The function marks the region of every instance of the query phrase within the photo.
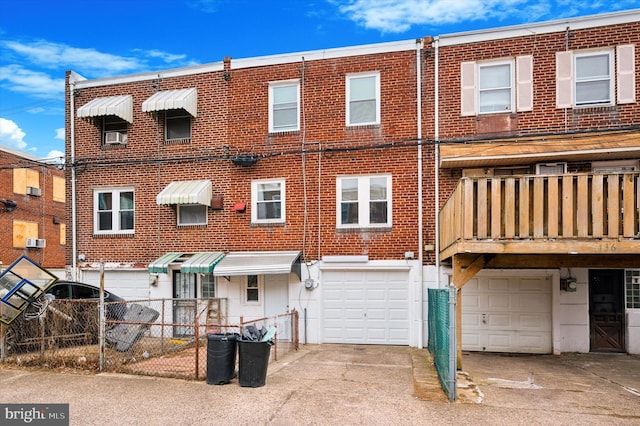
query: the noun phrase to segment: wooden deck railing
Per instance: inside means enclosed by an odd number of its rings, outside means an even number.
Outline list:
[[[544,175],[462,178],[440,212],[440,244],[441,252],[456,242],[465,241],[491,241],[500,242],[520,240],[583,240],[587,239],[602,240],[640,239],[640,172],[625,172],[627,173]]]

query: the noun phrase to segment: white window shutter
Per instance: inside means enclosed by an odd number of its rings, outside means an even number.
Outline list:
[[[533,107],[533,55],[528,55],[526,56],[520,56],[516,58],[516,76],[517,80],[516,101],[516,107],[517,111],[532,111]]]
[[[636,100],[635,73],[635,45],[621,45],[617,47],[617,96],[619,104],[630,103],[634,103]]]
[[[471,116],[476,115],[476,62],[461,62],[461,116]]]
[[[573,55],[571,51],[556,52],[556,104],[557,108],[569,108],[573,106]]]

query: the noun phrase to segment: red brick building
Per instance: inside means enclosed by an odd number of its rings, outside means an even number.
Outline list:
[[[461,341],[472,350],[508,350],[514,352],[589,351],[588,305],[605,294],[594,290],[608,272],[635,283],[638,241],[637,198],[637,172],[638,149],[637,64],[638,12],[631,12],[389,43],[224,61],[186,68],[93,80],[67,74],[67,174],[68,214],[75,225],[68,230],[67,262],[80,280],[97,282],[99,262],[105,262],[106,287],[125,297],[220,297],[229,301],[229,319],[267,316],[294,308],[304,313],[305,342],[366,343],[422,346],[426,341],[426,287],[463,286]],[[587,199],[590,212],[605,209],[591,189],[616,180],[625,191],[607,186],[607,195],[622,197],[627,215],[616,219],[621,232],[591,224],[581,212]],[[620,326],[629,342],[639,342],[630,319]],[[504,315],[487,309],[492,301],[508,304]],[[589,268],[596,252],[606,254]],[[173,317],[193,315],[177,309]],[[493,347],[484,341],[497,335]],[[625,284],[634,298],[636,287]]]
[[[640,12],[633,11],[437,37],[428,67],[438,68],[438,118],[435,129],[439,136],[440,200],[447,200],[440,212],[440,261],[452,265],[452,282],[461,289],[459,303],[461,350],[547,353],[604,351],[640,353],[640,110],[638,85],[640,57]]]
[[[60,276],[64,276],[66,241],[65,218],[65,187],[64,172],[55,165],[44,163],[28,153],[4,146],[0,146],[0,227],[4,235],[0,240],[0,262],[5,268],[21,256],[25,255]]]

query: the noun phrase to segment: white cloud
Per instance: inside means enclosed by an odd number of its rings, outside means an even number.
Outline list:
[[[55,139],[61,140],[65,140],[65,128],[59,128],[55,130]]]
[[[60,163],[64,163],[64,156],[65,158],[64,152],[57,150],[51,150],[47,155],[46,160],[49,162]]]
[[[94,49],[89,49],[72,47],[64,44],[44,41],[38,41],[31,43],[24,43],[17,41],[4,41],[3,46],[14,53],[26,58],[32,63],[41,67],[57,69],[63,67],[80,68],[86,70],[92,70],[101,73],[105,73],[114,74],[142,68],[142,63],[136,58],[131,58],[100,52]]]
[[[506,18],[517,16],[524,16],[527,21],[540,17],[541,11],[549,11],[548,2],[544,0],[528,6],[529,0],[379,0],[349,0],[347,4],[339,6],[340,11],[359,24],[367,28],[389,33],[399,33],[407,31],[414,25],[428,25],[435,26],[482,20],[502,20]]]
[[[26,133],[14,122],[8,119],[0,118],[0,143],[7,146],[17,148],[23,150],[26,148],[27,144],[24,140]]]
[[[0,82],[6,82],[6,88],[13,91],[28,94],[42,98],[58,98],[64,95],[64,79],[55,79],[43,72],[29,70],[19,65],[12,64],[6,66],[0,67]]]

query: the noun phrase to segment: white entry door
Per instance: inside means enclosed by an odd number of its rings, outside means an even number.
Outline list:
[[[551,281],[550,277],[506,277],[495,276],[491,277],[476,277],[462,287],[462,349],[472,351],[527,353],[552,353],[552,321],[551,314],[552,308]]]
[[[321,281],[322,301],[322,327],[324,343],[409,345],[409,272],[402,270],[345,270],[343,271],[326,271],[322,273]]]

